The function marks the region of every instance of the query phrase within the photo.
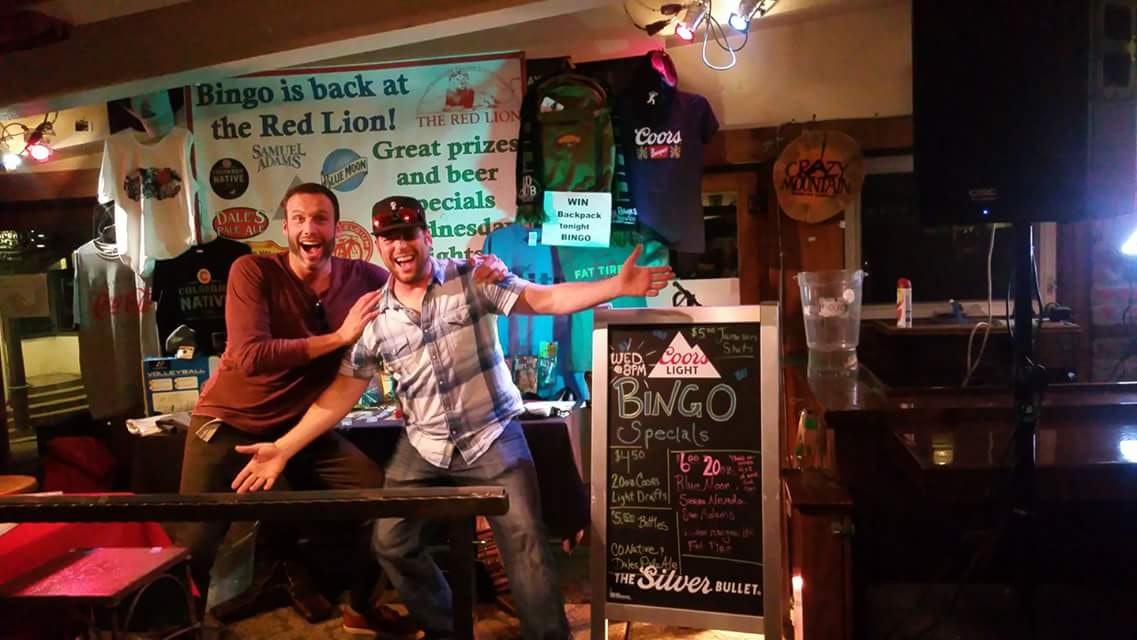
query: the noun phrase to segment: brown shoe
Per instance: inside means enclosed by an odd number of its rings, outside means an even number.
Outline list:
[[[418,629],[408,616],[403,616],[393,609],[383,605],[379,605],[365,615],[358,612],[348,604],[342,604],[343,630],[350,634],[371,637],[380,636],[402,638],[412,638],[417,635]]]

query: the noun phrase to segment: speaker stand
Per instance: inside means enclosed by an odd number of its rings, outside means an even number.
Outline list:
[[[1012,476],[1012,508],[1010,526],[1010,547],[1015,555],[1015,578],[1022,638],[1034,638],[1036,629],[1037,541],[1035,455],[1039,410],[1045,383],[1044,369],[1034,361],[1034,320],[1033,307],[1036,285],[1032,229],[1029,222],[1015,222],[1013,226],[1014,246],[1013,391],[1014,413],[1014,466]]]

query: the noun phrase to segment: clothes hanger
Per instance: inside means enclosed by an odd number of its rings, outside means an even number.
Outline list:
[[[98,233],[98,238],[101,242],[112,243],[116,242],[116,233],[115,225],[113,220],[109,220],[100,226]]]
[[[159,141],[175,127],[175,121],[171,103],[167,92],[163,90],[156,92],[132,97],[125,109],[142,127],[144,131],[134,133],[137,140],[145,144]]]
[[[123,257],[118,248],[116,234],[116,229],[113,217],[108,214],[105,208],[103,218],[98,226],[97,234],[93,241],[94,247],[97,254],[104,258],[109,260],[122,259]]]

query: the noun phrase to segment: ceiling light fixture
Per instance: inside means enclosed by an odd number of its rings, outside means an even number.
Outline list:
[[[693,41],[696,31],[707,16],[709,8],[707,4],[701,0],[695,0],[697,1],[689,5],[682,21],[680,21],[676,28],[675,33],[677,37],[685,41]]]
[[[675,21],[677,15],[684,10],[685,5],[678,3],[670,3],[664,4],[654,9],[642,3],[638,3],[642,8],[650,10],[667,17],[644,25],[639,24],[632,16],[628,9],[627,4],[628,0],[624,1],[624,9],[627,16],[632,21],[633,25],[642,30],[650,36],[656,35]]]
[[[48,135],[53,135],[54,131],[52,125],[45,116],[44,121],[25,135],[25,145],[24,154],[30,155],[33,159],[42,162],[51,157],[53,151],[47,139]]]
[[[12,122],[0,126],[0,162],[5,170],[12,171],[21,166],[24,158],[29,157],[39,162],[43,162],[49,159],[54,152],[49,138],[54,135],[53,123],[55,118],[49,114],[45,114],[44,119],[36,127],[31,128],[20,122]],[[16,132],[9,132],[14,128]]]
[[[753,18],[765,16],[779,0],[739,0],[738,5],[731,15],[728,20],[729,25],[735,30],[739,32],[746,32],[748,29]]]

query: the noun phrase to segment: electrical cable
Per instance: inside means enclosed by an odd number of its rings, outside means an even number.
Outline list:
[[[980,363],[988,341],[993,320],[993,299],[992,266],[993,254],[998,227],[994,225],[990,231],[989,249],[987,256],[987,307],[988,313],[986,322],[977,322],[969,334],[966,357],[965,375],[960,386],[966,387]],[[975,334],[981,328],[985,329],[978,354],[972,362],[972,347]]]
[[[742,43],[736,47],[730,46],[729,39],[724,28],[713,14],[712,0],[705,0],[707,12],[706,18],[707,26],[704,31],[704,36],[701,51],[702,60],[707,67],[717,71],[729,70],[737,64],[737,53],[745,47],[749,38],[749,28],[745,31]],[[713,38],[716,46],[730,54],[730,63],[721,66],[713,64],[707,57],[707,42]]]
[[[649,35],[653,35],[669,24],[674,21],[674,15],[665,19],[645,25],[639,24],[628,9],[628,0],[625,0],[622,4],[625,13],[631,23],[638,29],[645,32]],[[664,15],[668,15],[663,13],[657,8],[653,8],[647,5],[640,0],[636,0],[636,3],[643,8]]]
[[[1124,376],[1125,371],[1124,366],[1127,361],[1134,355],[1132,332],[1130,326],[1130,315],[1134,304],[1135,282],[1130,278],[1128,288],[1128,297],[1127,304],[1121,315],[1121,322],[1124,333],[1129,340],[1110,373],[1108,380],[1111,382],[1119,382]]]
[[[1015,476],[1006,472],[1011,470],[1007,463],[1015,444],[1017,432],[1013,427],[1009,433],[995,469],[1004,473],[997,474],[980,503],[992,503],[993,510],[997,509],[1001,514],[986,545],[987,551],[982,546],[977,548],[971,560],[958,581],[946,605],[930,623],[912,633],[905,636],[913,639],[925,637],[939,626],[955,608],[965,586],[969,583],[981,557],[992,554],[1003,537],[1016,514],[1013,500],[1015,485]],[[919,612],[918,607],[926,598],[933,585],[929,585],[917,601],[917,605],[884,637],[893,640],[911,618]],[[1013,341],[1012,312],[1013,306],[1011,302],[1014,282],[1013,268],[1005,300],[1005,315],[1008,329]],[[1032,276],[1034,292],[1039,304],[1038,330],[1042,325],[1042,304],[1037,267],[1032,251],[1033,272]],[[992,228],[992,239],[988,254],[993,255],[994,232]],[[1029,365],[1035,369],[1038,365],[1028,358]],[[1040,389],[1036,401],[1041,404],[1042,393]],[[1032,342],[1037,341],[1038,331],[1032,337]],[[991,307],[989,298],[989,313]]]
[[[0,141],[4,141],[10,139],[15,138],[21,135],[25,135],[32,130],[32,129],[20,122],[14,121],[3,125],[0,129]],[[22,130],[18,133],[9,135],[7,132],[9,128],[14,128],[18,127]]]

